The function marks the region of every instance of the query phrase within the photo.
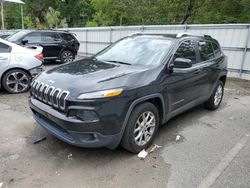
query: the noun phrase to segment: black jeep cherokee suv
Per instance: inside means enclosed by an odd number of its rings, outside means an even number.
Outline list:
[[[53,30],[24,30],[16,33],[8,37],[7,40],[23,46],[32,46],[39,45],[43,47],[43,53],[45,62],[46,61],[50,61],[59,60],[63,63],[65,63],[72,62],[77,54],[78,49],[80,44],[74,35],[70,33],[65,31]]]
[[[193,36],[186,34],[171,35],[159,34],[135,34],[117,41],[92,57],[84,59],[60,66],[48,71],[44,72],[33,81],[29,101],[30,107],[38,124],[45,128],[56,137],[70,144],[83,147],[99,147],[116,148],[120,143],[125,149],[136,153],[149,146],[156,135],[160,125],[165,123],[174,116],[197,105],[204,103],[207,108],[214,110],[220,105],[227,74],[227,60],[217,41],[209,36]]]

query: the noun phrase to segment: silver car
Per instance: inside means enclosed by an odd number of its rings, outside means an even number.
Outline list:
[[[32,77],[42,71],[42,67],[43,57],[42,53],[43,47],[25,48],[20,46],[2,39],[0,39],[0,87],[4,88],[7,92],[12,93],[18,93],[27,91],[29,89]]]

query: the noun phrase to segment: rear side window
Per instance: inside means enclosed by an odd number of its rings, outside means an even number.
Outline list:
[[[192,64],[196,63],[196,58],[195,45],[193,41],[191,40],[187,40],[183,42],[182,42],[178,49],[177,50],[174,56],[174,59],[179,58],[186,58],[192,60]]]
[[[217,46],[219,45],[213,42],[212,45],[214,50],[214,54],[216,58],[221,56],[221,54],[222,54],[219,46]]]
[[[75,40],[74,39],[74,37],[70,34],[64,34],[62,35],[64,40],[69,41]]]
[[[45,32],[47,33],[43,33],[42,36],[42,41],[45,42],[50,42],[59,41],[60,39],[59,35],[57,33],[53,32]]]
[[[28,40],[28,43],[40,43],[41,41],[42,35],[41,37],[41,32],[33,32],[31,33],[26,36],[25,36],[23,40]]]
[[[11,51],[11,47],[5,44],[1,43],[0,44],[0,53],[9,53]]]
[[[198,47],[200,55],[201,62],[204,61],[206,61],[214,58],[214,54],[212,44],[211,46],[211,42],[207,41],[200,40],[199,42],[198,40]]]

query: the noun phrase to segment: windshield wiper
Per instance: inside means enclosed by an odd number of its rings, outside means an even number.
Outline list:
[[[132,64],[125,62],[118,61],[114,60],[106,60],[107,62],[118,63],[119,64],[132,65]]]

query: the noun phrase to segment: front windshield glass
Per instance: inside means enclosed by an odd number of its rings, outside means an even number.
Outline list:
[[[163,57],[170,48],[172,41],[170,38],[168,38],[161,36],[144,36],[146,35],[138,36],[139,35],[135,36],[127,37],[111,45],[105,49],[94,56],[97,60],[102,61],[107,61],[116,63],[120,63],[136,65],[146,65],[144,66],[153,65],[158,65]]]
[[[25,35],[26,35],[28,31],[20,31],[18,32],[13,34],[8,37],[7,36],[7,40],[13,42],[17,41]]]

